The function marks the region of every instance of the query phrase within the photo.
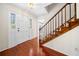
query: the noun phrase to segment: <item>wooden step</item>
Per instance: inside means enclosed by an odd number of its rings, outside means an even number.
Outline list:
[[[61,27],[61,29],[60,33],[64,33],[68,31],[69,29],[69,27]]]
[[[58,37],[61,33],[61,31],[55,31],[55,32]]]
[[[74,20],[76,21],[70,21],[69,24],[71,27],[71,28],[75,28],[74,27],[79,25],[79,19]]]

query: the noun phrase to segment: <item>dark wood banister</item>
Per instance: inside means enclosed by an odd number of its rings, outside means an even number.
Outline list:
[[[40,30],[52,20],[61,10],[69,4],[71,3],[66,3],[55,15],[47,22],[46,22],[44,26],[43,26],[38,30]]]

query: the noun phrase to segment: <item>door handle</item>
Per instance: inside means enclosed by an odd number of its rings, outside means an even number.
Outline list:
[[[17,28],[18,33],[20,30],[20,28]]]

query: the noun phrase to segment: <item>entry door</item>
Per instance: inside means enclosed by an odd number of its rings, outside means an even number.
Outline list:
[[[15,43],[19,44],[25,41],[29,40],[29,30],[30,32],[29,27],[29,22],[28,18],[24,15],[17,14],[19,15],[17,15],[16,28],[16,34],[17,42]]]
[[[9,35],[8,33],[9,38],[8,43],[9,43],[8,47],[10,48],[15,46],[16,44],[16,13],[12,12],[7,13],[9,14],[8,19],[8,27],[9,25],[8,31]]]

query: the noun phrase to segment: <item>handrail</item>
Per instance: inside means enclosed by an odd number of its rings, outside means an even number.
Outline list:
[[[60,12],[63,8],[69,4],[71,3],[66,3],[55,15],[47,22],[46,21],[45,25],[42,26],[39,30],[40,30],[46,25],[47,25],[47,23],[48,23]]]

